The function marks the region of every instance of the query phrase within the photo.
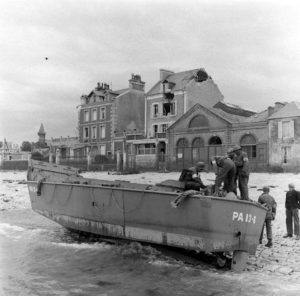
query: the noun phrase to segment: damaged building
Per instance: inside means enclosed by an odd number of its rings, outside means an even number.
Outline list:
[[[159,79],[150,90],[146,93],[145,110],[145,125],[144,129],[145,139],[137,139],[127,138],[127,144],[129,157],[137,167],[149,167],[155,168],[159,167],[159,162],[165,163],[169,149],[169,140],[167,136],[167,129],[178,120],[191,108],[198,103],[204,106],[211,107],[218,103],[223,101],[223,96],[218,87],[212,79],[203,68],[176,73],[168,70],[161,69],[159,73]]]

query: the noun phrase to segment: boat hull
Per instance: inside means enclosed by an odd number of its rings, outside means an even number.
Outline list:
[[[189,197],[176,208],[171,207],[171,203],[179,194],[172,192],[158,191],[129,188],[103,186],[86,184],[77,184],[54,182],[44,182],[40,184],[36,181],[29,181],[28,185],[31,202],[33,210],[68,228],[76,230],[109,237],[140,241],[207,252],[243,251],[251,254],[255,253],[267,210],[252,202],[205,196]]]

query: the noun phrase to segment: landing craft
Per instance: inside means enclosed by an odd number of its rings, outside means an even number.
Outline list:
[[[216,254],[233,253],[231,266],[233,270],[240,271],[244,269],[249,254],[255,254],[267,210],[256,202],[202,195],[197,193],[181,202],[176,208],[172,207],[180,194],[184,194],[182,183],[174,180],[168,180],[153,186],[122,181],[112,181],[84,178],[80,176],[77,169],[68,167],[31,160],[29,164],[27,177],[29,193],[33,210],[71,230],[80,231],[105,237],[130,240],[151,243]]]

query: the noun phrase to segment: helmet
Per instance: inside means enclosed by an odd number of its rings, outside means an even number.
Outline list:
[[[237,145],[236,145],[232,148],[232,152],[234,152],[240,150],[241,150],[241,146]]]
[[[263,186],[262,191],[265,193],[269,192],[270,190],[269,186]]]
[[[205,167],[205,163],[201,161],[200,161],[196,163],[195,167],[200,169],[204,169]]]
[[[233,148],[230,148],[227,150],[227,154],[229,154],[233,153]]]

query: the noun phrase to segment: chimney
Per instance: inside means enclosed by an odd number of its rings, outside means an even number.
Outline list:
[[[270,117],[275,111],[274,112],[274,107],[270,106],[268,108],[268,117]]]
[[[169,70],[161,69],[160,70],[160,80],[165,80],[166,77],[172,74],[174,74],[174,72]]]
[[[275,102],[275,112],[276,112],[281,109],[281,108],[285,106],[285,103],[279,102]]]
[[[130,89],[134,89],[136,90],[143,91],[144,93],[145,84],[146,83],[141,80],[141,76],[137,74],[138,75],[132,74],[131,75],[131,79],[129,81],[129,87]]]

